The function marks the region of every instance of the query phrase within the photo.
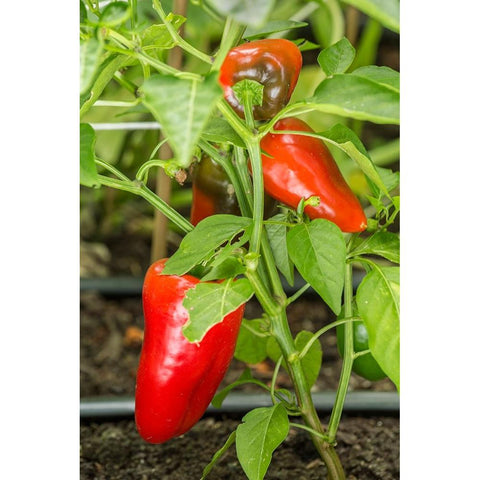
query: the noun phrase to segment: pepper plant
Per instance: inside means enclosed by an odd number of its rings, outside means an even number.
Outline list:
[[[352,370],[376,380],[387,375],[399,389],[399,237],[391,228],[399,212],[399,173],[375,164],[357,133],[362,122],[399,125],[399,74],[391,68],[364,64],[366,38],[357,51],[344,34],[343,8],[338,1],[318,2],[260,0],[256,2],[199,0],[189,5],[209,16],[222,29],[220,44],[205,52],[178,31],[193,18],[170,12],[170,3],[154,0],[150,12],[142,2],[80,0],[81,36],[81,118],[99,102],[107,85],[116,81],[130,98],[121,105],[149,114],[159,123],[164,138],[131,179],[95,154],[96,134],[91,125],[81,122],[81,184],[88,187],[110,187],[139,195],[165,215],[184,236],[174,255],[151,266],[144,285],[145,340],[141,355],[136,394],[136,419],[139,432],[148,441],[159,443],[188,431],[204,412],[211,399],[217,407],[234,387],[250,382],[271,393],[272,405],[249,412],[202,472],[204,479],[228,447],[235,445],[240,464],[249,480],[264,478],[273,453],[293,427],[306,430],[326,466],[328,480],[347,478],[334,446]],[[205,212],[194,204],[192,223],[147,187],[149,175],[159,167],[181,184],[196,170],[202,157],[212,161],[234,199],[232,210],[216,208],[214,193]],[[343,362],[334,404],[327,426],[320,421],[312,400],[311,389],[321,371],[321,335],[337,327]],[[311,287],[338,318],[317,332],[303,331],[293,338],[285,309]],[[235,356],[250,364],[270,357],[277,363],[269,386],[254,378],[248,368],[236,382],[214,395],[236,347]],[[398,32],[398,1],[360,2],[346,1],[369,16],[366,33],[378,24]],[[302,65],[302,52],[318,49],[316,82],[312,95],[291,101]],[[342,152],[363,174],[368,190],[361,204],[340,172],[330,151]],[[302,120],[308,113],[338,119],[326,130],[317,132]],[[244,306],[254,295],[265,312],[261,319],[241,319]],[[322,27],[321,46],[296,34],[312,20],[312,30]],[[181,69],[167,62],[168,51],[179,46],[188,60]],[[294,392],[276,387],[276,379],[281,368],[289,374]],[[354,265],[366,272],[355,293],[351,276]],[[277,214],[271,216],[265,208],[266,193],[278,202]],[[157,150],[167,141],[172,150],[171,159],[157,159]],[[289,298],[284,291],[285,282],[293,286],[299,276],[304,284]],[[134,68],[142,72],[132,81],[125,73]]]

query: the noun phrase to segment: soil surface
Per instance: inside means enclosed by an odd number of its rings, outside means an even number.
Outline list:
[[[133,420],[123,420],[115,422],[89,423],[81,426],[81,454],[80,465],[81,479],[116,480],[130,479],[149,480],[161,479],[176,480],[199,479],[204,468],[238,424],[241,419],[223,418],[207,418],[202,420],[186,434],[161,445],[152,445],[143,441],[136,432]],[[364,417],[345,417],[340,424],[337,449],[348,480],[397,480],[399,476],[399,429],[398,418],[386,416]],[[317,480],[326,478],[326,469],[313,446],[307,432],[291,429],[287,438],[275,451],[265,479],[276,480]],[[237,480],[246,479],[232,446],[214,467],[208,476],[208,480]]]

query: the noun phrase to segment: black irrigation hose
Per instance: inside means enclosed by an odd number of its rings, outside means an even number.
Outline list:
[[[134,397],[93,397],[82,399],[80,403],[80,416],[82,420],[105,420],[113,418],[131,418],[134,414]],[[395,392],[384,392],[359,391],[348,393],[344,407],[344,413],[358,413],[362,412],[392,414],[399,414],[399,395]],[[227,396],[219,409],[209,406],[206,415],[227,414],[244,414],[255,408],[271,406],[271,397],[267,394],[251,394],[232,392]],[[313,401],[318,412],[329,413],[334,405],[335,392],[313,393]]]
[[[106,296],[115,297],[140,296],[142,291],[143,278],[139,277],[108,277],[104,278],[80,278],[80,292],[91,291],[96,291]],[[282,281],[285,292],[288,296],[292,295],[306,283],[300,276],[295,276],[293,287]],[[355,291],[365,275],[364,270],[353,270],[353,285]],[[316,292],[310,287],[304,295],[311,298],[317,296]]]

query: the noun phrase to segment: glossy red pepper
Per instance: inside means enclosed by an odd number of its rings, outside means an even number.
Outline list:
[[[361,205],[359,201],[346,182],[327,147],[320,139],[297,134],[275,134],[269,133],[261,140],[261,148],[267,155],[262,155],[262,160],[265,191],[281,202],[291,207],[296,208],[302,197],[306,199],[312,196],[318,196],[321,203],[317,206],[307,205],[304,210],[310,219],[323,218],[332,221],[344,232],[362,232],[367,226],[367,220]],[[286,130],[314,132],[305,122],[296,118],[285,118],[275,123],[274,130]]]
[[[263,96],[263,104],[253,106],[254,118],[258,120],[267,120],[273,118],[289,101],[297,82],[302,65],[302,56],[300,51],[294,43],[285,39],[264,39],[254,41],[237,46],[228,53],[220,69],[219,81],[224,90],[224,97],[240,117],[244,118],[244,110],[235,95],[232,88],[235,83],[245,79],[254,80],[264,85]]]
[[[199,283],[198,279],[189,275],[178,276],[161,274],[167,259],[162,259],[151,265],[146,275],[143,288],[143,305],[145,321],[144,338],[137,375],[135,398],[135,418],[138,431],[144,440],[151,443],[162,443],[186,432],[195,425],[205,412],[227,370],[233,355],[244,310],[244,305],[227,315],[222,322],[212,326],[200,343],[191,343],[183,336],[182,328],[188,318],[188,314],[182,303],[187,291]]]

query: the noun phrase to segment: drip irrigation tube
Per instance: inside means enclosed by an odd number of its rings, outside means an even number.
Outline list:
[[[108,277],[104,278],[80,278],[80,292],[91,291],[96,291],[104,295],[114,297],[137,296],[141,295],[143,283],[143,278],[139,277]],[[301,277],[296,275],[294,279],[294,285],[292,286],[285,282],[282,282],[286,294],[289,296],[293,294],[306,283]],[[355,291],[365,275],[364,270],[353,270],[353,285]],[[311,287],[303,294],[308,297],[319,296]]]
[[[134,416],[134,397],[93,397],[82,399],[80,403],[80,416],[82,420],[98,420],[116,418],[129,418]],[[344,407],[344,412],[349,413],[365,412],[399,414],[399,395],[395,392],[382,392],[358,391],[348,393]],[[271,397],[267,394],[249,394],[232,392],[226,397],[220,409],[210,405],[207,410],[206,415],[225,414],[244,414],[255,408],[271,406]],[[336,396],[334,392],[313,393],[314,404],[318,412],[330,412]]]

